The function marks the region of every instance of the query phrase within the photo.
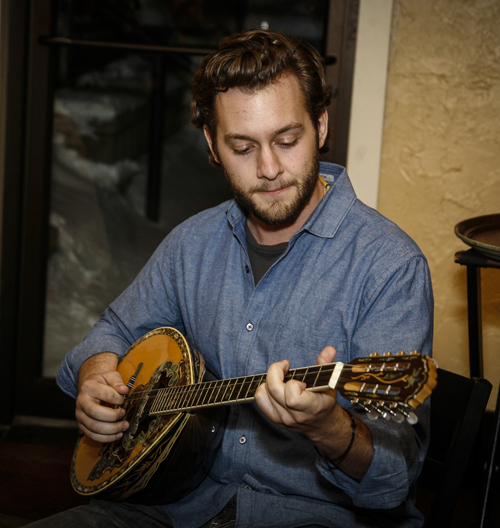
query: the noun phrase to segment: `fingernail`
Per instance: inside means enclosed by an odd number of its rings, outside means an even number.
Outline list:
[[[127,430],[129,426],[129,423],[128,422],[124,422],[122,428],[123,431]]]

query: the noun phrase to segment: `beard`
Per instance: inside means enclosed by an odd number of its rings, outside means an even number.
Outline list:
[[[278,178],[279,188],[275,182],[266,181],[249,189],[245,189],[237,183],[237,178],[229,172],[222,166],[224,173],[234,195],[235,200],[242,209],[267,225],[277,226],[291,223],[298,217],[309,201],[314,191],[319,173],[319,154],[316,150],[313,156],[306,161],[302,169],[304,177],[300,180],[292,179],[288,181]],[[294,197],[289,203],[279,198],[265,205],[258,204],[255,198],[255,194],[285,187],[296,187],[296,193]]]

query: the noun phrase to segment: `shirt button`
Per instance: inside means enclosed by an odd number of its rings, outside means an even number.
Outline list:
[[[247,485],[245,485],[244,488],[248,490],[251,490],[252,489],[251,486]]]
[[[239,441],[240,444],[245,444],[247,440],[245,436],[241,436],[238,441]]]
[[[248,323],[246,326],[247,331],[249,331],[249,332],[253,330],[254,329],[254,325],[252,323]]]

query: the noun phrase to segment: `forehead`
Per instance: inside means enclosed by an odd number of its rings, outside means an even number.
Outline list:
[[[249,91],[238,88],[232,88],[225,92],[219,93],[216,98],[215,105],[217,120],[217,135],[235,134],[256,135],[263,134],[267,131],[278,130],[285,124],[293,122],[302,124],[306,128],[313,125],[306,109],[303,94],[298,81],[294,75],[288,75],[281,78],[276,82],[262,89],[254,91]]]

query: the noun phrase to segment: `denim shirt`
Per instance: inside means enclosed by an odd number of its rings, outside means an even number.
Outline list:
[[[169,234],[129,288],[111,305],[87,337],[65,357],[57,378],[61,389],[76,397],[78,369],[88,357],[107,350],[121,356],[138,339],[153,328],[171,325],[185,334],[193,346],[202,353],[208,369],[221,378],[264,373],[273,362],[289,358],[292,368],[314,365],[321,350],[329,344],[337,349],[336,360],[344,362],[375,352],[419,351],[431,355],[433,307],[431,282],[426,260],[414,242],[390,221],[357,199],[346,172],[341,166],[321,163],[320,172],[331,187],[305,224],[291,239],[287,249],[255,287],[246,248],[244,214],[232,200],[192,217]],[[414,483],[422,467],[428,443],[429,407],[426,403],[418,408],[419,423],[415,426],[368,419],[366,414],[354,408],[357,417],[368,425],[373,441],[374,457],[366,476],[359,482],[346,475],[320,454],[306,437],[272,425],[254,403],[231,407],[223,441],[208,477],[194,491],[176,503],[164,506],[176,527],[196,528],[218,513],[237,492],[237,527],[295,527],[314,524],[330,527],[414,527],[422,525],[422,517],[413,505]],[[348,410],[353,406],[339,395],[339,403]]]

